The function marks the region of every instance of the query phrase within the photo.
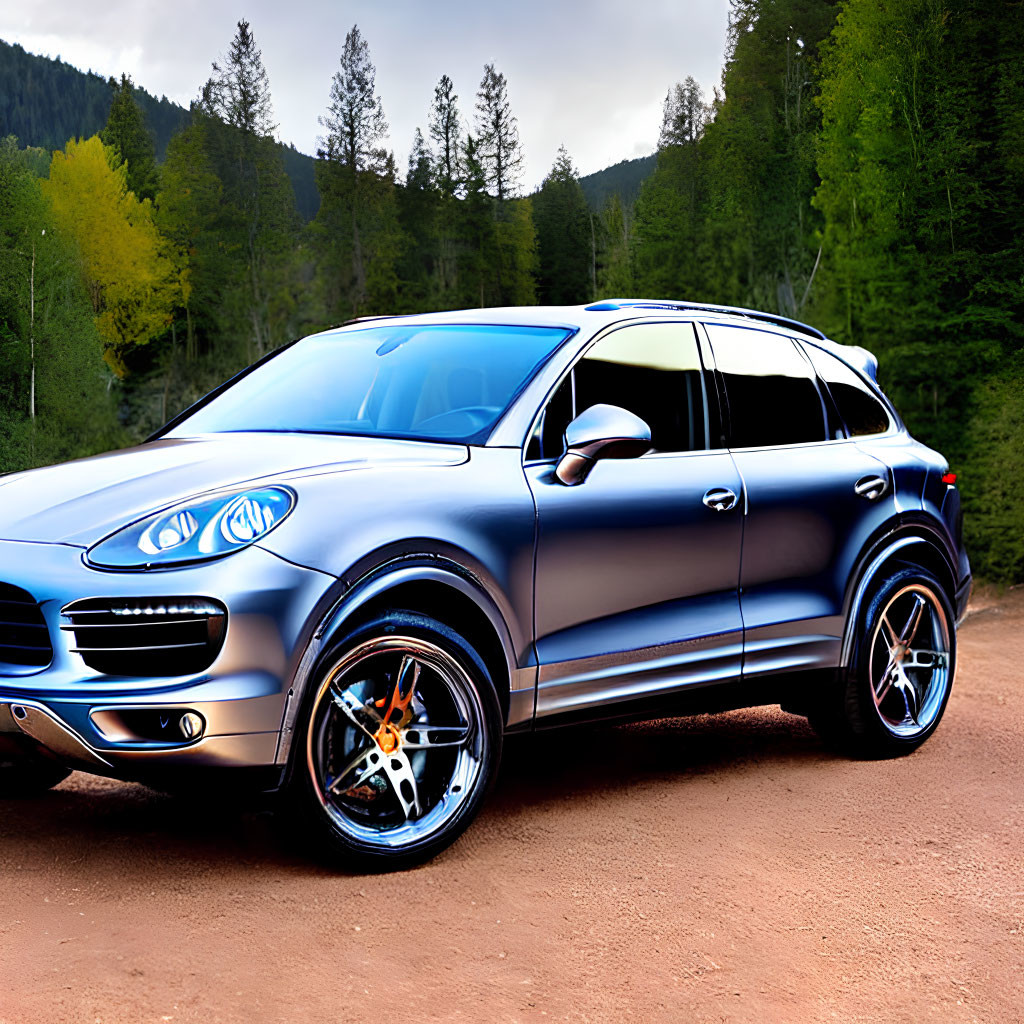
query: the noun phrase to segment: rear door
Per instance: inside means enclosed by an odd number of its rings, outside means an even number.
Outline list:
[[[525,469],[538,511],[538,535],[535,572],[535,632],[539,666],[537,717],[575,713],[740,676],[742,653],[742,629],[737,592],[742,529],[741,482],[730,454],[721,446],[714,393],[710,394],[693,324],[686,322],[631,325],[609,332],[584,354],[550,399],[528,449]],[[598,402],[618,405],[643,418],[652,429],[652,450],[641,458],[598,461],[582,484],[568,488],[555,478],[553,465],[562,451],[562,435],[571,418]]]
[[[844,626],[843,607],[849,575],[867,539],[893,514],[892,480],[886,465],[859,446],[846,430],[804,350],[791,337],[759,329],[707,323],[727,413],[729,447],[744,483],[746,503],[739,601],[744,625],[744,676],[837,665]]]

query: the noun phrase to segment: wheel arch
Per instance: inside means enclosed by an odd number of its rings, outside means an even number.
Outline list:
[[[955,606],[956,584],[956,568],[940,531],[931,524],[923,521],[910,521],[890,525],[888,529],[867,544],[859,557],[847,594],[844,632],[839,665],[844,668],[850,664],[854,651],[857,621],[880,580],[885,579],[888,572],[895,566],[915,565],[930,571],[938,580],[951,603]]]
[[[403,559],[397,563],[383,565],[359,579],[334,602],[314,632],[294,675],[284,713],[276,761],[279,765],[287,763],[295,730],[308,688],[323,655],[338,637],[378,614],[396,608],[428,615],[456,631],[473,646],[488,669],[496,689],[504,721],[508,724],[512,687],[518,664],[511,633],[503,615],[480,581],[460,565],[435,557],[420,560]]]

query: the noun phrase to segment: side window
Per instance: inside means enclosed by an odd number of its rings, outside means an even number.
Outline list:
[[[722,375],[728,403],[730,426],[730,445],[735,448],[764,447],[821,441],[827,439],[825,410],[812,367],[789,338],[759,330],[708,324],[707,328],[712,344],[718,369]]]
[[[643,419],[652,429],[652,449],[662,452],[682,452],[704,450],[709,447],[709,417],[703,370],[693,327],[690,323],[637,325],[615,331],[594,345],[574,368],[576,414],[595,404],[604,403],[623,407]]]
[[[619,329],[597,343],[581,358],[553,395],[537,423],[526,451],[527,461],[556,458],[562,453],[565,429],[574,416],[595,404],[614,404],[635,413],[651,427],[653,451],[683,452],[709,449],[709,409],[702,366],[693,327],[689,324],[649,324]]]
[[[892,428],[891,418],[885,407],[854,371],[841,360],[813,345],[804,346],[820,378],[825,381],[850,436],[865,436],[885,433]]]

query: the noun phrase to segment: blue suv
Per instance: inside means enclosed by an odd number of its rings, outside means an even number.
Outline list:
[[[956,629],[971,587],[955,478],[943,457],[913,439],[876,382],[876,361],[867,351],[830,342],[816,329],[772,314],[672,301],[610,300],[588,306],[486,309],[362,320],[290,344],[219,388],[136,448],[0,479],[0,791],[26,793],[53,785],[75,768],[175,789],[216,778],[275,793],[332,856],[375,866],[400,866],[434,855],[468,827],[496,774],[504,734],[583,721],[775,704],[807,717],[824,737],[857,757],[909,753],[933,733],[947,704],[955,669]]]

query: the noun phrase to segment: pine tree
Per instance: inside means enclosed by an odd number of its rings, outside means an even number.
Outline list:
[[[185,359],[190,363],[239,333],[238,324],[248,315],[245,306],[248,296],[245,268],[235,256],[245,232],[241,213],[225,200],[225,189],[214,159],[211,139],[220,129],[214,120],[203,113],[195,104],[192,123],[171,138],[161,176],[162,189],[157,198],[154,219],[166,242],[180,288],[178,309]]]
[[[664,149],[670,146],[693,146],[700,140],[708,120],[709,111],[700,86],[692,76],[688,76],[682,83],[677,83],[667,94],[663,106],[663,120],[659,140],[659,149]]]
[[[318,152],[317,178],[323,202],[316,221],[328,263],[326,285],[329,308],[352,316],[367,309],[367,264],[374,259],[390,259],[395,247],[388,236],[395,222],[393,178],[393,162],[382,144],[388,128],[375,87],[375,68],[357,25],[346,36],[339,69],[332,78],[328,113],[319,122],[326,132]],[[392,204],[392,209],[374,208],[374,203]]]
[[[616,192],[608,197],[598,219],[597,269],[596,273],[597,281],[596,294],[605,297],[627,297],[636,293],[632,268],[631,253],[633,245],[631,217],[632,209],[625,206]]]
[[[116,153],[117,159],[126,164],[128,188],[140,199],[155,199],[158,182],[153,138],[147,128],[142,110],[135,98],[133,85],[130,77],[123,73],[119,82],[111,77],[112,102],[106,124],[100,133],[101,141]]]
[[[212,111],[226,123],[239,130],[246,138],[263,138],[273,136],[277,127],[273,120],[268,77],[248,21],[239,21],[227,54],[220,63],[214,62],[212,66],[213,74],[207,84],[206,97]]]
[[[339,163],[353,174],[365,171],[382,173],[387,154],[380,146],[387,134],[388,128],[381,102],[375,91],[375,67],[371,61],[368,46],[357,26],[353,26],[346,37],[338,71],[333,75],[327,116],[320,117],[319,122],[326,131],[319,154],[321,158]]]
[[[488,187],[500,205],[514,196],[518,190],[523,161],[516,117],[512,114],[507,94],[507,83],[504,75],[497,72],[493,64],[486,64],[478,92],[476,108],[477,144]]]
[[[460,116],[453,84],[449,76],[443,75],[435,88],[433,104],[430,111],[429,133],[437,149],[436,168],[436,181],[439,194],[436,217],[437,249],[435,268],[436,274],[436,301],[440,308],[447,308],[458,303],[458,261],[456,235],[458,227],[460,201],[456,197],[462,186],[463,163],[460,148]]]
[[[701,168],[702,160],[701,143],[708,116],[708,109],[699,86],[691,76],[671,89],[665,99],[656,169],[642,186],[635,206],[635,242],[633,262],[638,290],[645,294],[684,298],[696,298],[704,294],[704,262],[701,250],[704,210]]]
[[[581,303],[592,299],[594,291],[593,270],[596,257],[590,212],[575,169],[563,145],[559,150],[553,166],[532,202],[538,243],[539,273],[537,285],[539,299],[542,303],[559,304]]]
[[[528,198],[516,198],[507,201],[503,209],[501,218],[495,225],[498,251],[497,302],[503,305],[521,306],[536,304],[537,239],[533,216],[532,200]]]
[[[498,259],[498,249],[493,212],[493,200],[487,191],[486,175],[476,141],[470,134],[466,139],[462,153],[463,179],[463,197],[459,203],[456,229],[457,259],[457,304],[461,306],[488,306],[496,303],[495,267]]]
[[[438,217],[439,205],[443,197],[436,186],[434,162],[421,131],[418,127],[415,132],[404,185],[398,196],[399,220],[405,241],[397,270],[401,282],[402,306],[410,311],[420,311],[433,305],[438,288],[437,277],[438,245]]]
[[[212,66],[213,74],[203,88],[195,116],[206,117],[204,140],[224,189],[224,199],[240,214],[241,246],[245,254],[250,357],[258,357],[285,339],[275,336],[272,324],[271,302],[272,282],[297,230],[293,191],[275,141],[268,77],[248,22],[241,20],[225,58]]]
[[[459,149],[460,119],[457,103],[458,99],[450,78],[444,74],[435,88],[434,101],[430,111],[429,130],[430,136],[437,148],[437,182],[442,193],[448,196],[454,195],[458,186],[460,169]]]

